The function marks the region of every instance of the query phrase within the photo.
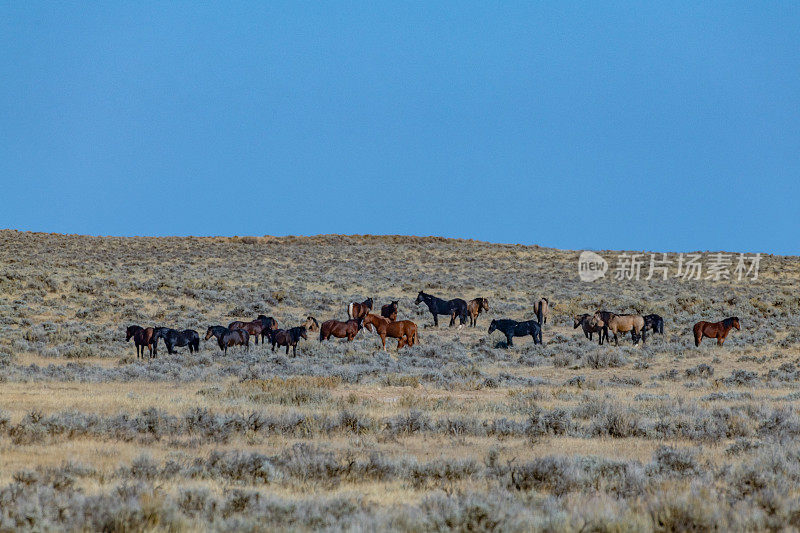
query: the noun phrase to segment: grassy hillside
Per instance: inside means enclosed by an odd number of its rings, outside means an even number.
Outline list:
[[[695,525],[703,529],[800,527],[800,418],[796,404],[800,396],[800,258],[763,256],[757,281],[616,281],[611,273],[593,284],[578,281],[577,252],[436,238],[350,236],[209,238],[122,238],[0,232],[0,528],[71,529],[174,529],[349,528],[521,530],[673,530]],[[371,296],[378,306],[399,299],[399,316],[420,325],[420,345],[382,353],[377,336],[361,331],[353,343],[302,341],[296,358],[258,346],[223,357],[213,342],[201,343],[201,354],[167,355],[162,345],[158,359],[136,360],[133,344],[124,342],[125,326],[135,324],[197,329],[267,313],[284,326],[298,325],[306,316],[346,319],[346,303]],[[643,348],[622,337],[619,347],[597,345],[572,328],[572,315],[601,309],[664,315],[666,335],[651,337]],[[426,307],[412,303],[420,288],[445,298],[487,296],[491,308],[474,329],[434,328]],[[508,350],[501,333],[486,334],[491,318],[530,319],[532,303],[544,295],[554,304],[541,347],[521,338]],[[698,319],[718,320],[733,315],[740,317],[743,331],[733,331],[721,349],[708,340],[695,349],[690,328]]]

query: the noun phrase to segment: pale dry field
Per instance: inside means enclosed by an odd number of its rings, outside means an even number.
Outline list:
[[[616,281],[609,277],[588,285],[577,280],[577,252],[432,238],[327,236],[302,238],[97,238],[0,231],[0,529],[71,530],[209,529],[488,530],[793,530],[800,527],[800,418],[796,404],[800,396],[800,259],[765,255],[757,282]],[[201,342],[201,354],[168,355],[162,343],[158,359],[136,359],[133,344],[124,342],[125,326],[135,324],[197,329],[263,314],[274,316],[283,327],[299,324],[306,317],[346,319],[346,303],[371,296],[379,306],[399,299],[399,316],[420,325],[420,345],[382,353],[377,336],[361,331],[353,343],[301,341],[296,358],[260,346],[222,356],[213,342]],[[573,328],[571,315],[601,309],[664,315],[666,335],[649,337],[646,347],[633,347],[629,336],[602,348]],[[444,298],[486,296],[491,304],[475,328],[434,328],[426,307],[412,304],[420,288]],[[491,318],[530,319],[532,303],[544,295],[554,304],[541,347],[521,338],[509,349],[500,333],[486,334]],[[731,333],[724,347],[692,345],[691,325],[699,319],[719,320],[735,314],[743,329]]]

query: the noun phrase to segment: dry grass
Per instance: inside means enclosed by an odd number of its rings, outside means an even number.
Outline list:
[[[800,526],[800,413],[800,301],[796,294],[800,265],[796,257],[764,257],[758,283],[655,281],[622,284],[611,279],[587,285],[576,280],[577,252],[434,238],[349,236],[196,238],[93,238],[1,231],[0,240],[0,529],[351,529],[597,530],[780,529]],[[162,353],[156,360],[136,360],[132,344],[124,344],[124,327],[131,323],[198,329],[264,313],[291,327],[309,316],[344,319],[346,302],[373,296],[377,306],[399,298],[401,317],[419,324],[421,345],[383,354],[377,338],[362,331],[353,343],[302,341],[296,358],[258,346],[222,357],[213,343],[203,343],[200,355]],[[572,328],[570,315],[599,308],[658,313],[666,317],[666,336],[652,337],[646,348],[599,346]],[[488,297],[492,308],[475,329],[433,328],[427,310],[412,303],[419,289],[448,297]],[[540,347],[520,338],[511,349],[485,331],[492,318],[530,319],[531,304],[545,295],[555,304]],[[744,330],[732,333],[725,347],[691,345],[690,325],[701,318],[718,319],[739,315]]]

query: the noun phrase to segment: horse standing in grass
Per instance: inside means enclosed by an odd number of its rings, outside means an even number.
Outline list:
[[[273,330],[278,329],[278,324],[277,320],[272,317],[268,317],[262,314],[259,314],[256,320],[261,321],[264,330],[262,333],[262,342],[264,337],[269,330]]]
[[[594,333],[600,333],[600,344],[602,345],[603,341],[602,337],[603,329],[601,326],[592,326],[591,321],[592,315],[585,313],[583,314],[574,316],[574,329],[581,326],[585,336],[587,339],[592,340]]]
[[[300,325],[304,327],[310,332],[314,332],[319,331],[320,327],[318,321],[312,316],[308,316],[305,322]]]
[[[418,341],[417,328],[415,323],[409,320],[397,321],[392,321],[387,318],[378,316],[374,314],[368,313],[365,318],[363,324],[366,329],[370,331],[374,327],[381,339],[383,350],[386,351],[385,345],[386,337],[398,338],[397,351],[405,345],[412,346]]]
[[[248,332],[249,335],[254,338],[254,343],[258,346],[258,339],[261,335],[262,341],[265,335],[264,328],[262,321],[258,319],[249,322],[239,321],[235,321],[229,324],[228,328],[229,330],[242,329]]]
[[[126,330],[126,343],[133,337],[138,359],[138,357],[144,358],[144,350],[146,346],[149,350],[150,359],[154,357],[154,348],[153,343],[154,327],[143,328],[137,325],[131,325]]]
[[[371,297],[360,303],[352,302],[348,304],[347,311],[349,318],[357,320],[362,319],[372,310],[373,306],[373,300]]]
[[[475,327],[477,323],[477,318],[482,311],[489,311],[488,299],[483,297],[479,297],[469,301],[467,304],[467,309],[470,323],[470,327]]]
[[[245,351],[249,351],[249,334],[246,330],[240,329],[233,330],[226,330],[218,339],[218,344],[221,350],[222,350],[226,356],[228,347],[238,346],[236,345],[245,346]],[[208,331],[207,336],[208,338]]]
[[[645,330],[652,330],[653,334],[658,333],[662,335],[664,334],[664,321],[662,317],[656,314],[650,314],[643,317],[645,322]]]
[[[534,344],[542,344],[542,337],[541,326],[539,322],[534,320],[519,322],[509,319],[496,319],[491,322],[488,332],[490,334],[496,330],[500,331],[507,337],[507,347],[513,347],[513,337],[520,337],[530,335],[533,339]]]
[[[293,356],[296,356],[296,349],[300,339],[307,339],[307,330],[303,325],[298,327],[294,327],[288,330],[276,330],[271,334],[272,350],[274,352],[277,346],[286,346],[286,353],[288,356],[290,345],[293,349]]]
[[[646,344],[646,331],[644,325],[644,318],[640,315],[634,315],[628,314],[624,315],[610,314],[612,315],[608,322],[603,321],[599,312],[597,312],[592,319],[591,324],[595,327],[607,328],[613,335],[615,341],[615,345],[618,346],[618,333],[630,332],[635,346],[638,342],[637,337],[641,335],[642,342]]]
[[[214,336],[218,343],[223,335],[229,331],[231,331],[226,327],[219,325],[214,326],[209,326],[206,333],[204,340],[207,341]]]
[[[533,310],[535,315],[536,315],[540,325],[544,325],[547,321],[549,314],[549,303],[548,299],[543,297],[539,301],[534,303]]]
[[[416,305],[424,301],[434,319],[434,326],[438,326],[438,315],[445,315],[450,316],[450,327],[454,326],[457,315],[460,320],[460,327],[464,325],[467,321],[467,303],[465,300],[458,298],[447,301],[426,293],[419,291],[418,296],[415,301]]]
[[[160,327],[155,329],[153,337],[154,348],[157,348],[158,340],[163,338],[169,354],[173,354],[178,353],[173,349],[177,347],[189,346],[190,353],[199,352],[199,334],[194,330],[190,329],[179,331],[169,328]]]
[[[717,346],[722,346],[731,329],[741,330],[738,317],[729,317],[722,321],[713,323],[704,321],[697,322],[693,328],[695,346],[699,346],[704,337],[717,338]]]
[[[356,320],[352,319],[345,322],[334,320],[324,321],[320,327],[320,342],[327,340],[332,336],[339,338],[346,338],[348,342],[353,340],[353,339],[362,328],[362,320]]]
[[[398,312],[398,301],[393,301],[388,304],[381,306],[381,317],[387,318],[391,321],[396,321]]]

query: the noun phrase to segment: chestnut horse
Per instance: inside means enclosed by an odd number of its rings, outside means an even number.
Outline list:
[[[339,338],[347,338],[347,341],[351,341],[362,328],[362,319],[356,320],[352,319],[345,322],[334,320],[329,320],[322,323],[319,336],[320,342],[327,340],[332,336]]]
[[[414,322],[407,320],[393,322],[384,317],[369,313],[364,319],[363,326],[371,332],[374,325],[376,331],[381,338],[383,350],[386,351],[385,344],[387,336],[398,339],[397,350],[406,345],[411,346],[418,342],[417,327]]]
[[[477,322],[477,318],[482,310],[489,311],[489,306],[487,298],[480,297],[469,301],[467,304],[467,310],[469,317],[470,323],[470,327],[475,327]]]
[[[261,336],[262,340],[267,333],[264,330],[263,321],[257,319],[251,322],[235,321],[229,324],[228,329],[230,330],[241,329],[247,331],[250,336],[254,338],[254,343],[258,346],[258,337]]]
[[[126,343],[133,337],[136,350],[138,357],[144,358],[144,348],[148,347],[151,359],[154,355],[154,348],[153,343],[154,327],[143,328],[137,325],[131,325],[126,330]]]
[[[348,305],[347,309],[348,317],[355,320],[362,319],[372,310],[373,306],[373,300],[371,297],[360,303],[352,302]]]
[[[723,346],[726,337],[732,328],[740,330],[739,317],[730,317],[718,322],[714,323],[703,321],[696,323],[693,328],[695,346],[699,346],[703,337],[716,338],[718,346]]]
[[[618,333],[630,332],[635,345],[638,343],[637,337],[641,335],[643,345],[646,341],[646,333],[644,319],[641,315],[617,315],[612,313],[610,318],[607,322],[602,319],[600,312],[596,312],[589,325],[595,328],[606,328],[613,333],[615,343],[618,347]]]
[[[397,318],[398,310],[398,301],[393,301],[390,303],[382,306],[381,311],[381,316],[390,320],[394,322]]]

